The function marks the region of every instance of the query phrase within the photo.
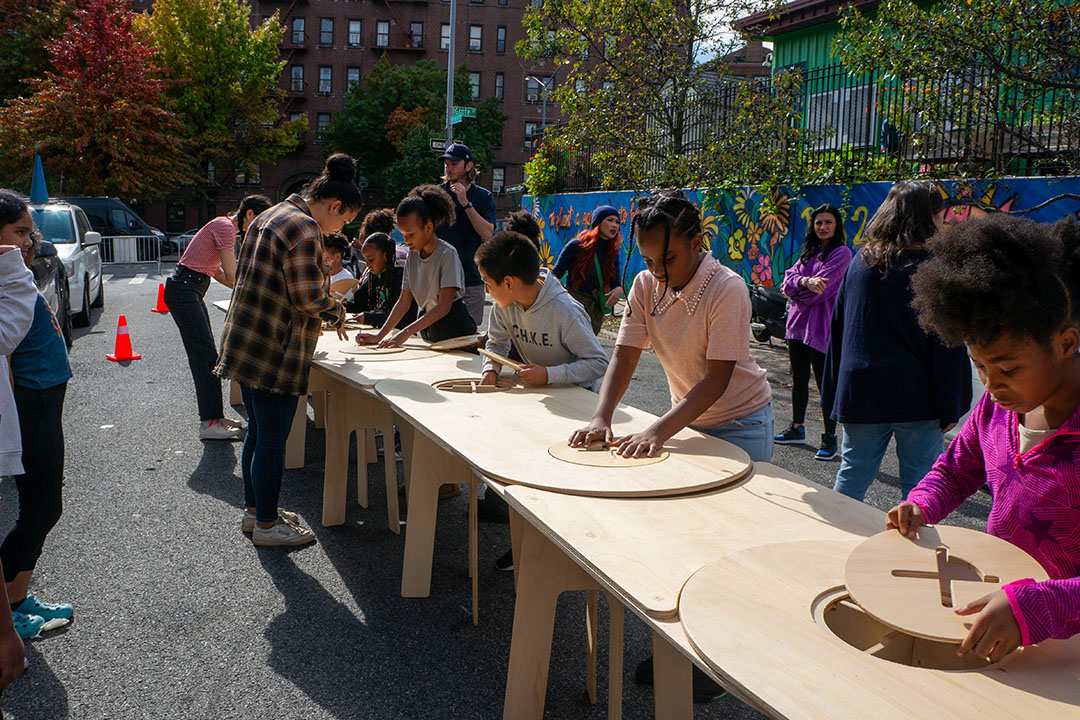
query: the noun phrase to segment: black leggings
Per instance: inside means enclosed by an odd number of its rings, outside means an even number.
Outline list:
[[[477,326],[462,299],[456,299],[446,314],[430,326],[420,331],[421,337],[428,342],[432,343],[453,338],[477,333]]]
[[[5,582],[12,582],[19,573],[33,570],[40,555],[46,536],[62,515],[62,495],[64,460],[64,442],[62,416],[67,382],[42,390],[15,385],[14,394],[20,425],[24,474],[15,477],[19,499],[19,514],[15,525],[0,546],[0,560],[3,564]]]
[[[809,386],[810,374],[812,368],[818,390],[820,391],[826,356],[822,353],[798,340],[787,339],[792,380],[793,423],[804,424],[806,410],[809,398]],[[836,435],[836,422],[830,418],[826,414],[824,418],[825,434]]]

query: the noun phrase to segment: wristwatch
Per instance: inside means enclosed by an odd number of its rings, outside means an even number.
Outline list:
[[[468,204],[463,205],[463,209],[469,209],[474,207],[473,203],[471,202],[466,203]]]

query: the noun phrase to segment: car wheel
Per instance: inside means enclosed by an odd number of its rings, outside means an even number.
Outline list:
[[[84,282],[83,291],[82,308],[80,312],[75,314],[72,319],[74,326],[79,327],[85,327],[90,325],[90,308],[89,287],[88,282]]]
[[[104,307],[104,281],[102,276],[99,272],[99,281],[98,292],[91,306],[92,308],[99,309]]]

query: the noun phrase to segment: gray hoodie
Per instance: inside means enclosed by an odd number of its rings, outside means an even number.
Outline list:
[[[597,388],[607,368],[608,357],[592,331],[590,320],[584,309],[547,270],[542,270],[540,275],[543,285],[537,299],[527,311],[516,301],[506,308],[495,305],[490,317],[486,349],[507,356],[512,343],[526,363],[545,367],[548,374],[548,384],[576,384],[592,389]],[[496,362],[486,359],[482,371],[496,370]]]

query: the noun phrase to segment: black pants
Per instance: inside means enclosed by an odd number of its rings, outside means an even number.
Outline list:
[[[826,355],[818,351],[798,340],[787,339],[792,379],[793,422],[797,424],[803,424],[809,397],[809,386],[810,374],[812,368],[818,390],[820,391]],[[825,430],[826,434],[835,435],[836,431],[836,422],[826,415],[824,419]]]
[[[428,342],[433,343],[443,340],[476,333],[477,326],[462,299],[457,299],[452,304],[447,314],[428,327],[420,331],[422,338]]]
[[[207,309],[203,300],[211,280],[209,276],[178,265],[173,275],[165,281],[165,300],[171,315],[179,330],[187,356],[195,388],[200,420],[205,421],[218,419],[224,417],[224,409],[221,380],[213,374],[218,355]]]
[[[12,582],[20,572],[33,570],[41,553],[46,536],[61,517],[64,458],[64,442],[62,416],[67,382],[42,390],[15,385],[14,394],[20,424],[24,473],[15,477],[19,500],[19,514],[15,525],[0,546],[0,560],[3,564],[5,582]]]

